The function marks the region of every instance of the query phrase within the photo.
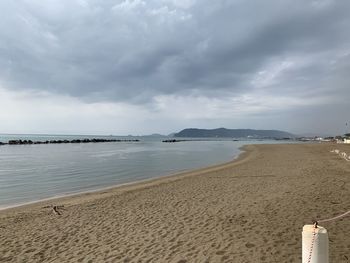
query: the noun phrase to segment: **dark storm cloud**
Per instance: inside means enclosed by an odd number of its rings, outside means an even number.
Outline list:
[[[2,21],[0,28],[0,81],[5,87],[13,89],[36,89],[71,95],[89,100],[107,100],[137,102],[149,102],[156,95],[199,93],[204,96],[215,97],[241,94],[258,90],[265,93],[301,96],[306,93],[315,94],[327,94],[345,89],[344,85],[349,82],[346,52],[350,52],[349,24],[350,1],[211,1],[207,0],[199,1],[97,1],[22,1],[1,1],[0,6]],[[252,84],[261,71],[268,75],[270,64],[291,60],[295,65],[277,76],[269,77],[272,81],[265,81],[266,85]]]

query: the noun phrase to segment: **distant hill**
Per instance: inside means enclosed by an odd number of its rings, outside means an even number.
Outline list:
[[[188,128],[174,134],[174,137],[192,137],[199,138],[197,137],[208,138],[215,137],[222,138],[226,138],[230,137],[235,138],[244,138],[248,137],[257,138],[292,138],[296,137],[292,134],[284,131],[274,130],[264,130],[242,129],[228,129],[224,128],[210,129],[206,129]]]

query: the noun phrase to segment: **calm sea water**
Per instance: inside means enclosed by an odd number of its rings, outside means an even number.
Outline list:
[[[0,146],[0,208],[17,205],[53,197],[109,187],[115,185],[166,175],[186,170],[218,164],[232,160],[239,154],[239,147],[245,144],[256,143],[261,143],[261,141],[234,141],[230,140],[218,141],[191,141],[172,143],[163,143],[160,138],[125,137],[140,139],[140,142],[118,142],[78,144],[19,145],[6,145]],[[39,140],[62,139],[89,138],[89,136],[45,136],[29,135],[25,136],[5,135],[0,135],[0,141],[4,142],[10,139],[24,139]],[[95,138],[107,138],[99,136],[91,136]]]

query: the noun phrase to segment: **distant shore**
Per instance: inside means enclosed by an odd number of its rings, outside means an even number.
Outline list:
[[[254,145],[244,146],[244,152],[237,160],[228,163],[171,176],[105,190],[52,200],[0,211],[0,261],[23,262],[49,261],[54,262],[98,261],[105,262],[271,262],[301,262],[301,229],[304,224],[311,223],[313,219],[327,218],[349,209],[350,191],[350,164],[330,150],[338,149],[350,153],[350,146],[328,143],[324,144],[300,144]],[[346,258],[350,258],[349,247],[350,220],[342,219],[323,225],[328,229],[331,240],[330,247],[331,262],[346,262]]]

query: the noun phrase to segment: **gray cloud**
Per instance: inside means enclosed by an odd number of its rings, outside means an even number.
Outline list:
[[[276,105],[276,98],[290,98],[315,117],[317,106],[304,104],[300,101],[309,97],[323,105],[339,105],[339,111],[347,108],[350,91],[348,87],[350,67],[349,1],[323,0],[306,1],[298,0],[278,1],[274,0],[258,1],[160,0],[145,1],[139,0],[112,1],[92,0],[57,0],[46,2],[36,0],[0,1],[0,12],[2,19],[0,26],[0,84],[7,89],[43,91],[75,97],[88,102],[124,102],[136,105],[148,105],[157,111],[158,96],[201,97],[215,99],[231,98],[241,106],[242,97],[271,98],[271,105]]]
[[[254,88],[250,84],[252,77],[272,59],[282,60],[294,55],[307,58],[318,55],[317,61],[312,61],[306,71],[296,73],[299,77],[298,87],[289,85],[296,81],[287,75],[278,85],[276,92],[280,89],[293,93],[293,89],[305,89],[312,81],[316,87],[325,74],[332,74],[330,66],[326,64],[320,65],[323,59],[334,59],[338,50],[350,48],[348,35],[350,3],[346,1],[283,1],[283,4],[275,1],[197,1],[187,8],[182,8],[169,1],[118,1],[80,1],[52,1],[45,3],[34,1],[2,1],[1,6],[3,21],[0,30],[1,43],[0,58],[1,80],[6,82],[11,88],[49,90],[74,96],[98,100],[106,98],[118,101],[149,100],[154,96],[160,94],[172,94],[200,90],[204,95],[214,90],[235,94],[249,91]],[[311,81],[300,81],[304,75],[306,79],[312,77]]]

